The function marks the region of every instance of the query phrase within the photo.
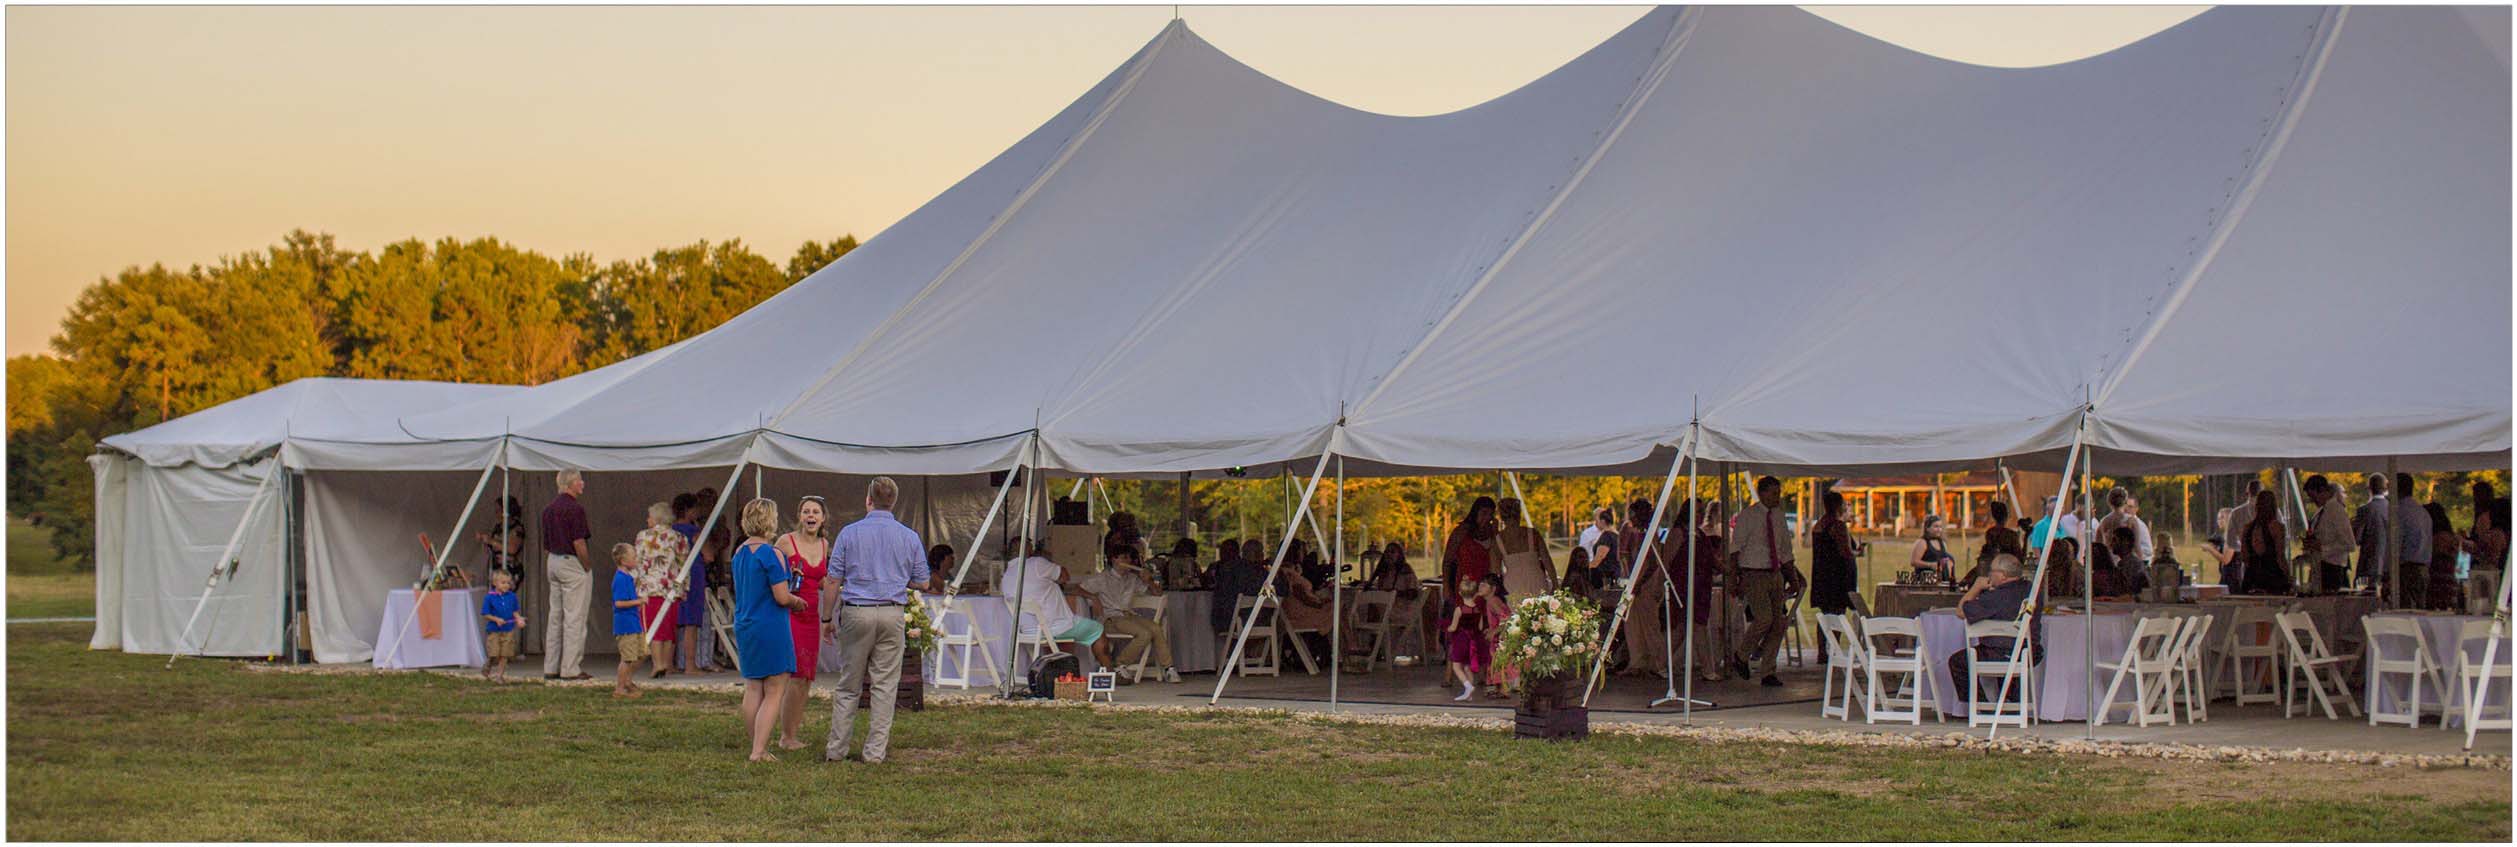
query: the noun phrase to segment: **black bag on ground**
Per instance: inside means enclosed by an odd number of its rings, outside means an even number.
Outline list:
[[[1043,699],[1054,698],[1054,680],[1065,675],[1080,675],[1080,663],[1076,656],[1062,652],[1053,652],[1040,655],[1030,664],[1027,677],[1031,697]]]

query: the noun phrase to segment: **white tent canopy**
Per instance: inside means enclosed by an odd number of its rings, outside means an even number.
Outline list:
[[[414,444],[399,434],[398,416],[488,398],[517,390],[508,386],[317,378],[302,379],[138,431],[108,437],[89,461],[95,476],[97,622],[90,646],[153,653],[198,652],[211,655],[268,656],[283,652],[290,575],[286,544],[290,491],[268,478],[280,464],[304,468],[282,453],[296,451],[374,456]],[[236,571],[202,599],[205,581],[232,537],[239,539]],[[449,503],[443,497],[405,503],[444,514],[461,504],[460,493]],[[321,508],[330,498],[315,490],[312,505]],[[192,622],[195,606],[202,606],[201,620]]]
[[[1177,22],[1047,124],[858,250],[760,306],[588,390],[548,386],[472,407],[410,417],[411,434],[456,440],[512,433],[545,460],[597,469],[732,464],[920,474],[1007,468],[1036,433],[1042,466],[1079,473],[1164,473],[1294,461],[1331,449],[1377,469],[1632,466],[1701,419],[1706,457],[1769,466],[1876,468],[1979,463],[2000,455],[2057,465],[2083,415],[2102,458],[2172,466],[2384,455],[2427,467],[2505,464],[2510,440],[2507,10],[2220,8],[2118,51],[2049,68],[1995,69],[1944,61],[1875,40],[1790,8],[1659,9],[1557,71],[1480,106],[1430,118],[1365,114],[1295,90],[1227,57]]]

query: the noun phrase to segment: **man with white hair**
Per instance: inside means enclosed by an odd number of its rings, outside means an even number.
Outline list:
[[[591,679],[581,668],[590,598],[590,572],[586,565],[590,530],[585,511],[578,499],[585,488],[581,472],[574,469],[559,470],[556,480],[559,493],[540,515],[542,536],[546,550],[549,614],[544,636],[545,679]]]
[[[2023,564],[2017,557],[2002,553],[1994,557],[1986,568],[1985,576],[1970,586],[1959,605],[1960,612],[1969,624],[1990,620],[2016,620],[2033,587],[2033,583],[2022,578]],[[1973,661],[2009,662],[2015,640],[2005,637],[1987,637],[1973,645],[1973,651],[1961,650],[1948,658],[1949,678],[1964,684],[1972,679],[1970,667]],[[2001,695],[1998,691],[1979,692],[1978,701],[1989,701]],[[2026,681],[2023,677],[2015,683],[2011,693],[2014,699]]]

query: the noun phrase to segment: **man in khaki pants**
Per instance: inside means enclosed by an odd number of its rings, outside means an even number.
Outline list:
[[[865,499],[867,516],[839,531],[831,556],[828,579],[838,584],[837,601],[821,614],[827,623],[836,611],[840,649],[840,666],[833,695],[834,710],[822,760],[839,761],[847,756],[859,699],[871,696],[871,722],[861,756],[866,763],[880,764],[886,757],[905,645],[904,604],[918,601],[910,587],[929,583],[930,575],[925,548],[916,532],[899,522],[890,511],[899,495],[895,480],[878,476],[869,483]],[[824,592],[826,605],[833,594]]]
[[[1782,517],[1781,482],[1773,476],[1760,477],[1755,488],[1756,501],[1741,510],[1733,525],[1737,590],[1755,619],[1738,645],[1745,652],[1733,658],[1732,671],[1742,679],[1757,675],[1766,687],[1782,685],[1776,673],[1776,657],[1790,622],[1785,619],[1786,597],[1801,590],[1802,581],[1795,566],[1790,535]]]
[[[590,597],[590,572],[586,565],[590,532],[585,512],[578,499],[585,488],[581,473],[575,469],[558,471],[557,482],[560,493],[541,513],[541,528],[546,550],[549,612],[544,638],[545,679],[590,679],[581,669]]]

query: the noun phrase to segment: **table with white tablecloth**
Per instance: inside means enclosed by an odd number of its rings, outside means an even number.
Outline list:
[[[2384,612],[2369,617],[2411,620],[2420,625],[2430,656],[2440,667],[2440,680],[2455,686],[2457,640],[2463,623],[2470,621],[2490,621],[2489,616],[2418,614],[2403,612]],[[2365,690],[2361,694],[2370,697],[2382,710],[2400,710],[2400,703],[2409,691],[2409,684],[2401,675],[2391,675],[2380,684],[2370,679],[2367,686],[2377,689],[2372,693]],[[2421,699],[2426,709],[2448,701],[2447,695],[2428,680],[2422,680]],[[2500,639],[2495,663],[2504,668],[2512,663],[2512,642],[2505,636]],[[2504,684],[2492,687],[2485,705],[2503,706],[2509,701],[2508,687]],[[2467,663],[2477,664],[2483,659],[2484,644],[2478,640],[2465,651]],[[2390,639],[2387,645],[2389,656],[2403,656],[2403,648]]]
[[[2066,614],[2042,616],[2038,620],[2039,643],[2044,645],[2043,660],[2038,666],[2038,719],[2045,721],[2086,721],[2090,694],[2087,665],[2093,645],[2097,661],[2113,662],[2121,657],[2140,616],[2134,614],[2102,613],[2094,615]],[[1948,658],[1966,648],[1965,622],[1954,609],[1937,609],[1918,617],[1931,651],[1939,706],[1951,717],[1965,714],[1966,702],[1957,680],[1945,678]],[[2095,685],[2102,691],[2111,673],[2097,669]],[[2130,686],[2118,693],[2117,702],[2133,702]]]
[[[1195,591],[1171,591],[1164,595],[1164,628],[1169,638],[1176,670],[1183,673],[1213,671],[1218,668],[1218,641],[1209,618],[1213,603],[1213,591],[1199,590]]]
[[[440,628],[439,638],[422,638],[422,630],[414,615],[417,599],[412,589],[395,589],[389,593],[373,652],[373,666],[380,669],[420,668],[449,666],[478,667],[485,665],[485,652],[479,608],[482,594],[472,589],[443,590],[438,617]]]
[[[968,617],[993,656],[995,676],[1004,674],[1013,649],[1013,619],[1007,599],[992,595],[961,595],[953,602]],[[960,650],[939,650],[941,657],[930,656],[925,672],[927,680],[961,675]],[[1088,672],[1099,668],[1089,650],[1077,650],[1076,654],[1082,671]],[[942,595],[925,595],[933,608],[940,608]],[[1083,615],[1080,599],[1069,598],[1079,617]],[[835,667],[826,656],[821,664],[826,667]],[[985,680],[990,675],[984,672],[975,678]],[[1014,671],[1018,677],[1024,670],[1018,666]],[[833,649],[826,643],[825,650]]]

